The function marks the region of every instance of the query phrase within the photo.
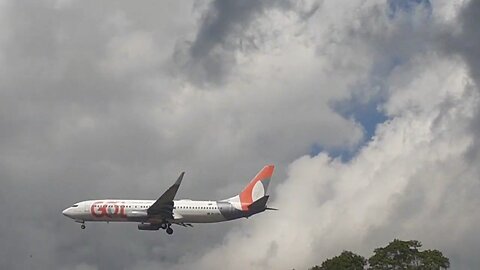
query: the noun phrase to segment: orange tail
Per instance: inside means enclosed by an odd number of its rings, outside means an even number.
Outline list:
[[[267,165],[259,172],[243,190],[239,195],[242,208],[242,210],[247,210],[250,205],[254,202],[262,198],[266,195],[269,183],[273,174],[274,170],[274,165]]]

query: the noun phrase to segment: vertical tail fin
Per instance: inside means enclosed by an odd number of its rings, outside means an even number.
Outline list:
[[[262,198],[266,195],[269,184],[274,171],[274,165],[267,165],[258,173],[242,191],[239,195],[242,210],[248,210],[248,207],[254,202]]]

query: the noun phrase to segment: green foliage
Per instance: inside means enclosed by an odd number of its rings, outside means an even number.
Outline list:
[[[367,260],[361,256],[348,251],[344,251],[338,256],[325,260],[320,266],[316,265],[308,270],[362,270],[366,269],[371,270],[437,270],[446,269],[450,267],[449,259],[444,256],[439,250],[428,250],[422,251],[418,250],[423,246],[420,242],[415,240],[405,241],[395,239],[385,247],[375,248],[373,256],[368,259],[369,266],[366,268]]]
[[[440,251],[436,250],[426,250],[422,252],[421,253],[421,258],[423,262],[423,269],[429,270],[446,269],[450,267],[449,259],[443,256],[443,255]]]
[[[418,248],[421,247],[421,243],[417,241],[403,241],[396,239],[385,247],[375,249],[374,252],[375,253],[369,260],[370,268],[374,270],[391,269],[415,269],[411,267],[417,266],[418,256]]]
[[[419,251],[419,248],[422,246],[420,242],[415,240],[407,241],[403,241],[396,239],[385,247],[374,249],[375,254],[369,259],[370,269],[375,270],[406,270],[423,269],[434,270],[447,269],[449,266],[449,261],[440,251],[434,250]]]
[[[349,251],[344,251],[339,255],[327,260],[322,263],[321,267],[317,266],[310,269],[312,270],[363,270],[366,263],[366,259],[359,255],[353,253]]]

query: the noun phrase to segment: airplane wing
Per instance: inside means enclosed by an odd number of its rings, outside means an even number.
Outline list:
[[[185,172],[182,172],[175,183],[161,195],[159,199],[147,209],[148,216],[157,216],[163,219],[174,219],[173,214],[173,201],[181,183]]]

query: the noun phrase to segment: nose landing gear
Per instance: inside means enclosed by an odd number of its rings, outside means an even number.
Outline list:
[[[170,235],[173,234],[173,230],[170,226],[170,225],[169,223],[167,230],[166,228],[166,233]]]
[[[83,220],[75,220],[75,222],[80,223],[81,223],[81,228],[82,230],[86,228],[85,223],[85,221]]]

